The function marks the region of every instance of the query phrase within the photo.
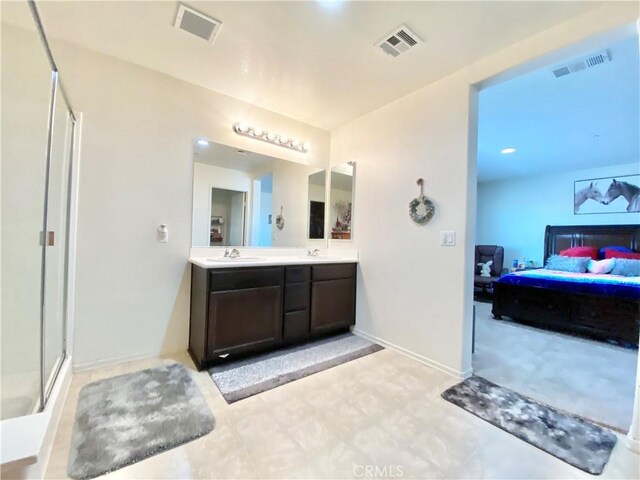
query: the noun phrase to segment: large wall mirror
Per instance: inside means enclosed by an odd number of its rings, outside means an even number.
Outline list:
[[[194,165],[192,247],[301,247],[326,245],[328,232],[326,189],[327,175],[324,169],[296,163],[200,139],[194,141]]]
[[[330,205],[329,216],[331,236],[331,240],[352,240],[352,234],[353,192],[354,188],[355,164],[352,162],[342,164],[331,167],[330,192]]]

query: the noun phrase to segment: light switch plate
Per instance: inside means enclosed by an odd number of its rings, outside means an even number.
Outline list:
[[[454,246],[456,242],[456,236],[455,231],[441,231],[441,246]]]

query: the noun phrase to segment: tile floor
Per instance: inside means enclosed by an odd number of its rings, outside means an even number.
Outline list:
[[[628,431],[632,419],[638,351],[578,337],[543,330],[507,321],[494,320],[491,314],[491,304],[476,302],[476,349],[473,359],[474,372],[494,382],[542,402],[616,428],[624,432]]]
[[[575,479],[592,477],[529,445],[441,399],[440,392],[457,382],[451,377],[387,349],[230,405],[226,403],[206,373],[193,371],[194,377],[216,417],[217,425],[213,432],[197,440],[112,473],[104,477],[125,479],[196,478],[252,479],[257,478],[331,479],[354,478],[431,478]],[[76,405],[80,388],[91,381],[175,361],[194,368],[186,353],[174,357],[134,362],[74,375],[46,474],[49,479],[65,478]],[[622,435],[601,478],[637,479],[640,475],[639,457],[626,448]]]

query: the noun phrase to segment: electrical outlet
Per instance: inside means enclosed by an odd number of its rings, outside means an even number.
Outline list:
[[[441,231],[441,246],[454,246],[456,242],[455,239],[456,236],[455,231]]]

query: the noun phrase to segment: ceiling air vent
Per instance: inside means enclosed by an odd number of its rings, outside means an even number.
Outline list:
[[[376,44],[386,55],[390,55],[396,57],[409,50],[423,41],[405,25],[403,24],[384,37],[385,38]]]
[[[577,60],[569,64],[557,66],[551,70],[553,75],[558,78],[605,63],[611,61],[608,51],[605,50]]]
[[[183,4],[179,4],[177,15],[174,24],[174,28],[185,31],[202,39],[210,43],[213,43],[222,26],[222,22],[202,14]]]

